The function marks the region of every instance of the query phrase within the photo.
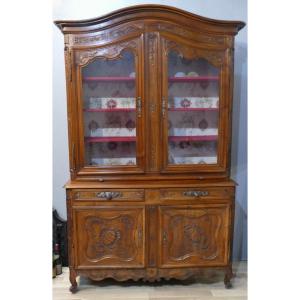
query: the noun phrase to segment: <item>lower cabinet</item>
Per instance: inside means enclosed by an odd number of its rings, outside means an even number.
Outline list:
[[[75,263],[78,268],[125,267],[135,268],[144,267],[145,240],[144,235],[145,212],[144,207],[116,207],[106,206],[98,207],[81,207],[73,208],[74,214],[74,227]]]
[[[161,206],[159,209],[160,221],[160,243],[161,247],[160,256],[160,267],[176,267],[226,265],[228,262],[228,244],[230,217],[229,206],[220,204],[213,205],[208,204],[202,205]]]

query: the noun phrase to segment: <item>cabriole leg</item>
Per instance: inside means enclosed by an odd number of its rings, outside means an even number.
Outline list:
[[[76,280],[77,275],[75,270],[70,268],[70,272],[69,279],[71,283],[70,289],[69,289],[72,293],[76,293],[77,292],[77,288],[78,286]]]
[[[233,277],[232,267],[231,265],[225,268],[225,273],[224,280],[225,288],[228,289],[232,288],[231,280]]]

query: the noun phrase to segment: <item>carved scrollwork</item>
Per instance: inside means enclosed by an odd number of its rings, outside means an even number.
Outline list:
[[[140,24],[136,23],[138,24],[132,24],[128,26],[124,26],[117,28],[104,31],[96,35],[82,36],[74,36],[73,39],[73,44],[76,45],[92,44],[101,42],[102,41],[106,41],[112,39],[116,39],[129,34],[134,33],[141,32],[144,26],[141,22]]]
[[[88,259],[93,261],[108,258],[116,258],[122,261],[133,261],[137,254],[138,244],[138,240],[134,239],[135,233],[134,220],[132,216],[128,215],[120,215],[113,218],[95,217],[89,217],[86,219],[85,226],[88,238],[86,250],[86,256]]]
[[[213,260],[217,258],[219,251],[218,241],[220,228],[222,222],[220,216],[202,211],[203,215],[199,210],[199,214],[197,217],[188,215],[178,214],[168,217],[168,228],[164,229],[162,238],[168,260],[175,261],[183,261],[193,256],[195,256],[202,260]]]
[[[137,47],[138,49],[138,44],[137,40],[132,40],[128,41],[109,46],[99,48],[90,50],[78,51],[76,57],[76,61],[78,65],[83,65],[87,64],[90,60],[95,58],[96,57],[103,57],[107,59],[113,59],[117,57],[120,57],[122,51],[126,49],[131,49],[134,53],[136,56]]]
[[[179,55],[179,56],[183,57],[187,59],[194,59],[203,58],[217,67],[219,67],[223,62],[225,57],[224,55],[224,51],[208,50],[200,48],[185,46],[187,45],[180,44],[170,40],[165,40],[165,55],[166,57],[171,50],[176,51]]]
[[[100,281],[106,278],[112,278],[118,281],[123,281],[131,279],[135,281],[141,279],[152,282],[155,281],[160,281],[162,277],[168,280],[172,278],[178,279],[182,280],[190,278],[194,276],[204,275],[206,273],[205,270],[197,267],[198,268],[173,268],[161,269],[157,268],[135,269],[112,269],[100,270],[102,269],[94,270],[78,270],[76,271],[78,275],[88,277],[93,280]],[[209,270],[211,274],[212,270]],[[219,269],[224,269],[222,268],[216,268]]]
[[[220,36],[213,36],[207,35],[203,33],[198,33],[194,32],[191,30],[186,29],[183,27],[176,26],[175,24],[157,23],[159,24],[152,25],[157,28],[156,29],[160,31],[164,31],[170,33],[177,34],[186,38],[191,38],[196,39],[201,42],[208,43],[210,43],[220,45],[224,45],[225,41],[225,38]]]

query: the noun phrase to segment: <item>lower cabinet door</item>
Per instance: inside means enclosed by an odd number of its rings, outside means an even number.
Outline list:
[[[220,204],[221,205],[214,205],[174,206],[170,207],[164,206],[160,206],[160,223],[161,221],[160,240],[161,249],[160,254],[160,263],[161,267],[177,267],[225,265],[228,259],[230,213],[229,206]]]
[[[74,208],[74,224],[75,234],[74,239],[76,264],[78,268],[99,267],[144,267],[144,222],[145,220],[143,207],[106,207],[85,208],[81,207]]]

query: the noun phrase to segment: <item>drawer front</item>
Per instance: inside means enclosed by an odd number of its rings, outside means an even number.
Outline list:
[[[144,199],[144,190],[142,189],[100,189],[95,189],[91,190],[75,190],[73,196],[74,194],[74,200],[90,200],[111,201],[143,201]]]
[[[161,206],[159,214],[160,216],[160,234],[161,254],[160,263],[161,267],[180,267],[201,266],[226,265],[228,261],[228,246],[230,215],[230,207],[226,205],[201,205],[203,206],[195,205],[187,206],[184,205],[180,206]]]
[[[160,200],[188,200],[202,198],[200,199],[220,198],[224,199],[225,198],[230,198],[234,196],[234,189],[232,188],[213,188],[209,187],[207,188],[178,188],[160,189]]]
[[[145,213],[143,207],[129,207],[125,206],[119,207],[106,207],[97,206],[92,208],[93,207],[77,207],[73,208],[74,212],[74,231],[76,243],[76,264],[78,268],[99,267],[144,267],[145,237],[144,233]]]

